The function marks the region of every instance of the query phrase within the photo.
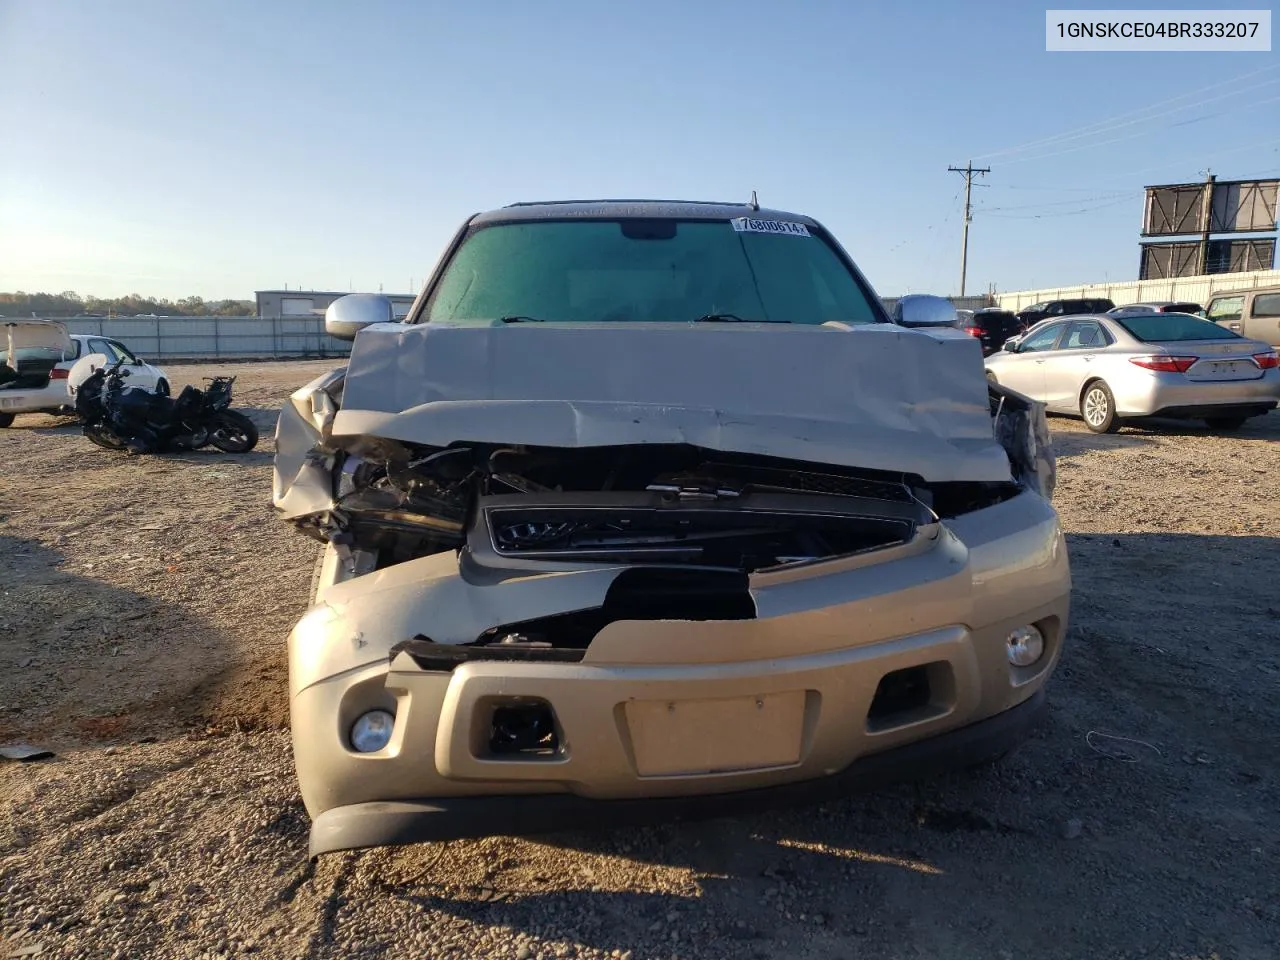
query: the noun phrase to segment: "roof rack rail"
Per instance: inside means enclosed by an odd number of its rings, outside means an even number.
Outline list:
[[[507,204],[505,208],[532,206],[561,205],[599,203],[651,203],[675,205],[737,206],[749,206],[749,203],[694,200],[673,200],[630,198],[599,198],[592,199],[557,200],[545,201],[524,201]]]

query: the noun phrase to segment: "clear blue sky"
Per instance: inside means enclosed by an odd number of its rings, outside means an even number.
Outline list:
[[[978,2],[853,3],[836,0],[449,2],[242,0],[0,0],[0,290],[242,298],[279,286],[400,291],[420,282],[465,216],[516,200],[607,196],[746,199],[755,188],[763,204],[815,214],[836,233],[884,296],[908,291],[954,293],[958,285],[962,179],[945,168],[971,158],[994,169],[975,195],[968,292],[1134,277],[1144,184],[1199,179],[1206,165],[1226,178],[1280,174],[1280,57],[1275,53],[1046,54],[1043,4]],[[1098,124],[1093,134],[1008,153],[1002,151]]]

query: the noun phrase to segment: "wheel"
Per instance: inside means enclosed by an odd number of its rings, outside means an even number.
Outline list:
[[[234,410],[223,410],[214,418],[212,431],[209,436],[209,442],[223,452],[232,453],[244,453],[253,449],[257,444],[259,436],[256,426],[250,418]]]
[[[155,394],[163,396],[170,396],[170,386],[166,379],[160,377],[155,386]]]
[[[998,380],[995,374],[988,370],[985,375],[988,383],[994,385],[998,385]]]
[[[88,427],[83,430],[85,436],[93,443],[105,449],[117,451],[126,449],[127,445],[113,434],[94,427]]]
[[[0,428],[7,428],[14,422],[15,415],[11,413],[0,413]]]
[[[1121,423],[1116,415],[1114,398],[1108,386],[1102,381],[1094,381],[1086,386],[1080,401],[1080,411],[1086,425],[1094,433],[1113,433],[1119,430]]]
[[[1209,417],[1205,421],[1209,428],[1215,431],[1224,432],[1229,432],[1237,430],[1246,422],[1247,417]]]

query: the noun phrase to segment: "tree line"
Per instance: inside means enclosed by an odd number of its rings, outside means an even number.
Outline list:
[[[131,316],[142,315],[202,317],[215,316],[252,316],[256,314],[256,300],[206,300],[197,296],[191,296],[175,301],[164,298],[145,297],[137,293],[115,298],[101,298],[94,296],[81,296],[73,291],[65,291],[59,294],[43,293],[0,293],[0,316],[8,318],[60,318],[89,315],[114,316]]]

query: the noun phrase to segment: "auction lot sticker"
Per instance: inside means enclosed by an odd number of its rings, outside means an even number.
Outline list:
[[[742,217],[730,220],[734,230],[738,232],[747,232],[806,237],[811,236],[805,224],[794,222]]]
[[[1095,10],[1046,10],[1046,51],[1164,52],[1203,51],[1234,52],[1271,52],[1271,10]]]

